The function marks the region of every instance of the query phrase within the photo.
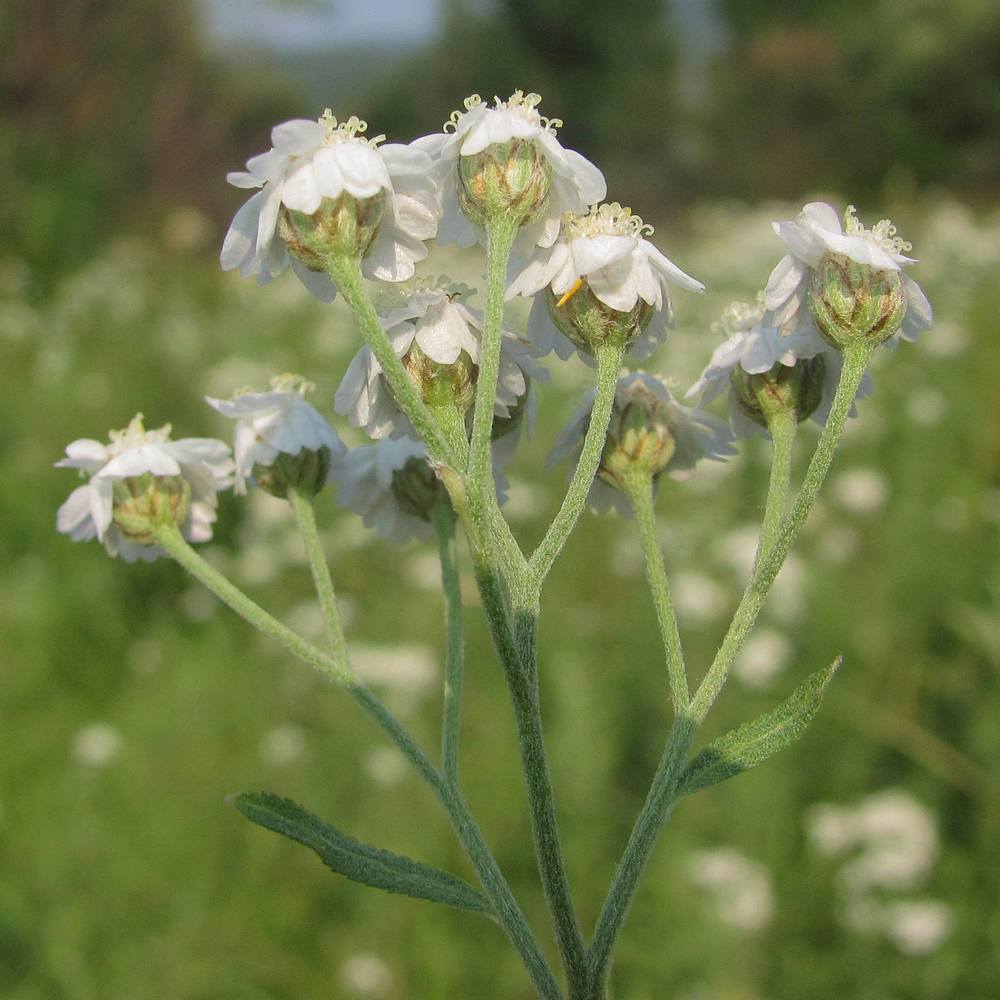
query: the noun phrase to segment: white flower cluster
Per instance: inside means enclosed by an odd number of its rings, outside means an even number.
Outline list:
[[[270,392],[239,391],[229,401],[206,397],[206,401],[223,416],[236,421],[234,448],[235,458],[235,475],[234,492],[245,495],[247,482],[255,465],[270,466],[280,454],[296,456],[304,449],[316,452],[326,448],[334,467],[341,461],[346,449],[336,432],[322,416],[304,397],[314,387],[299,376],[287,374],[273,378]]]
[[[809,276],[827,253],[841,255],[859,264],[878,270],[897,272],[916,261],[902,253],[912,247],[896,235],[896,227],[888,220],[882,220],[872,229],[867,229],[857,220],[853,205],[847,208],[843,223],[831,205],[821,202],[806,204],[796,219],[773,223],[774,230],[787,246],[789,253],[780,260],[769,278],[763,297],[764,306],[775,314],[775,325],[785,333],[807,322],[805,305]],[[889,343],[901,339],[912,341],[921,330],[929,329],[933,320],[932,309],[922,290],[907,274],[900,273],[906,302],[906,311],[899,331]]]
[[[686,407],[676,401],[663,379],[642,370],[621,375],[616,388],[614,410],[619,415],[632,404],[642,407],[651,433],[658,433],[668,439],[669,455],[656,475],[662,472],[675,479],[689,477],[701,459],[722,460],[735,453],[729,428],[717,418],[701,410]],[[553,466],[568,458],[578,461],[590,420],[595,398],[592,390],[584,398],[557,440],[548,457],[548,465]],[[630,509],[625,495],[609,483],[600,470],[589,491],[588,504],[595,513],[604,513],[614,509],[628,517]],[[605,451],[614,449],[614,432],[613,428]]]
[[[668,288],[670,282],[688,290],[703,291],[705,286],[681,270],[644,237],[654,230],[618,203],[595,205],[584,215],[567,215],[554,245],[538,249],[507,289],[507,298],[534,297],[529,319],[528,336],[544,354],[554,350],[561,359],[569,358],[575,349],[588,363],[592,356],[566,335],[562,311],[570,300],[586,287],[597,301],[616,313],[637,314],[642,329],[631,343],[630,354],[639,361],[648,357],[663,341],[674,318]]]
[[[440,208],[437,192],[430,178],[431,158],[412,146],[379,144],[384,137],[364,138],[367,124],[354,117],[340,123],[329,110],[318,121],[292,120],[272,129],[272,149],[249,159],[246,172],[231,172],[227,180],[239,188],[260,188],[236,214],[224,242],[220,261],[224,269],[238,269],[243,277],[254,276],[264,285],[291,266],[308,290],[323,301],[331,301],[337,292],[328,276],[291,257],[284,242],[277,237],[282,208],[311,217],[326,199],[335,202],[345,195],[358,201],[381,200],[379,208],[384,214],[373,245],[366,253],[362,267],[367,277],[389,281],[405,280],[413,275],[415,262],[427,256],[424,241],[435,235]]]
[[[807,820],[808,834],[815,848],[825,856],[843,859],[837,874],[844,923],[859,932],[885,934],[903,954],[925,954],[935,949],[947,936],[954,921],[949,907],[941,901],[922,898],[899,898],[897,894],[918,891],[929,878],[939,851],[938,836],[934,820],[926,808],[901,789],[890,789],[870,795],[853,808],[822,803],[812,807]]]
[[[492,438],[496,470],[510,461],[521,437],[534,425],[536,386],[549,377],[537,358],[552,353],[566,361],[574,352],[591,365],[610,346],[618,357],[646,358],[663,343],[674,318],[670,286],[701,292],[705,286],[673,263],[651,241],[654,229],[618,202],[604,203],[608,187],[599,169],[556,137],[562,122],[539,114],[540,96],[518,92],[490,104],[473,94],[438,132],[401,145],[367,137],[367,124],[355,117],[288,120],[272,129],[270,148],[227,177],[235,187],[257,190],[235,215],[222,247],[221,265],[266,283],[290,267],[323,302],[336,295],[334,280],[351,282],[351,305],[357,305],[356,275],[395,284],[365,328],[370,341],[379,326],[402,368],[386,373],[370,345],[356,352],[334,397],[335,410],[377,442],[348,451],[323,415],[305,400],[307,383],[284,375],[266,392],[241,391],[229,400],[207,399],[220,414],[235,421],[235,464],[222,443],[193,438],[170,443],[167,429],[146,433],[139,420],[104,444],[74,441],[63,462],[91,475],[60,511],[59,528],[75,538],[99,537],[111,552],[129,559],[155,557],[158,548],[130,520],[162,499],[189,541],[210,538],[218,490],[231,484],[242,495],[251,479],[275,496],[320,491],[328,479],[338,483],[338,498],[386,538],[426,537],[440,486],[416,431],[395,398],[389,381],[405,372],[433,413],[456,407],[470,432],[486,322],[469,289],[444,279],[414,278],[416,265],[428,256],[428,241],[494,247],[499,233],[513,250],[505,290],[498,270],[490,277],[493,299],[533,298],[525,340],[502,330]],[[717,328],[727,337],[689,393],[706,406],[741,378],[779,380],[809,366],[808,403],[797,416],[825,420],[843,364],[824,320],[815,326],[812,277],[831,257],[882,273],[898,273],[914,262],[888,220],[866,230],[848,208],[843,224],[830,205],[810,203],[795,220],[773,224],[788,249],[755,305],[733,305]],[[626,509],[622,493],[637,461],[650,477],[687,475],[701,458],[722,459],[734,453],[732,430],[703,410],[681,406],[658,375],[625,372],[617,385],[609,440],[590,493],[591,507]],[[900,320],[892,339],[908,339],[931,324],[931,307],[914,281],[902,273],[886,316]],[[591,393],[558,438],[551,460],[580,455],[593,407]],[[737,434],[763,433],[767,421],[747,411],[745,385],[739,406],[731,393],[730,425]],[[506,480],[495,472],[501,495]]]
[[[823,362],[820,401],[810,416],[818,425],[826,422],[842,368],[841,355],[821,338],[807,311],[797,315],[802,323],[790,326],[784,334],[776,324],[775,313],[764,308],[762,295],[756,303],[734,302],[727,307],[720,321],[713,325],[713,330],[727,337],[714,351],[709,362],[699,378],[686,392],[685,399],[698,398],[701,405],[706,406],[732,387],[733,375],[737,368],[751,375],[764,375],[780,365],[789,369],[804,361],[821,358]],[[729,419],[734,432],[738,437],[766,436],[768,431],[747,416],[735,392],[728,392]],[[866,372],[857,395],[861,399],[872,391],[871,375]],[[856,416],[856,408],[852,408],[851,416]]]
[[[72,492],[57,514],[57,528],[75,541],[100,540],[110,555],[119,556],[127,561],[156,559],[163,551],[158,547],[129,538],[114,520],[116,502],[143,494],[149,485],[145,480],[170,479],[189,492],[189,500],[178,509],[181,532],[188,541],[202,542],[212,538],[212,524],[216,521],[217,493],[231,485],[234,466],[229,447],[221,441],[202,438],[170,439],[170,424],[149,432],[144,427],[142,414],[137,414],[125,429],[110,432],[108,445],[93,439],[78,439],[67,446],[65,457],[56,463],[57,467],[79,469],[89,481]]]

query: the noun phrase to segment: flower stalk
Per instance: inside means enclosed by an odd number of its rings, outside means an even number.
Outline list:
[[[609,341],[597,348],[597,379],[593,408],[579,460],[560,508],[539,545],[529,559],[528,570],[528,589],[537,598],[544,580],[576,524],[586,502],[590,487],[599,467],[614,404],[616,385],[624,351],[623,346]]]
[[[447,442],[432,414],[392,348],[379,321],[373,305],[364,287],[362,271],[357,259],[344,255],[330,257],[328,261],[328,273],[354,313],[364,338],[380,364],[399,406],[425,444],[431,457],[457,468],[461,466],[461,458]]]
[[[460,793],[431,762],[405,729],[371,690],[358,679],[347,663],[318,649],[281,623],[253,601],[193,549],[176,528],[164,527],[157,531],[157,543],[197,580],[257,630],[276,639],[294,655],[344,688],[367,714],[375,721],[435,793],[448,815],[454,830],[472,863],[482,886],[494,908],[496,917],[515,946],[541,997],[545,1000],[560,1000],[561,992],[509,887]]]
[[[456,517],[450,506],[439,503],[431,514],[437,542],[445,607],[446,661],[443,698],[442,739],[442,759],[445,778],[454,787],[458,786],[461,697],[463,680],[464,650],[462,602],[458,564],[455,527]]]
[[[682,646],[661,547],[657,537],[654,504],[654,483],[652,477],[647,474],[634,476],[628,483],[628,494],[637,522],[646,570],[647,581],[651,590],[666,661],[670,693],[675,716],[680,717],[686,710],[690,699]]]

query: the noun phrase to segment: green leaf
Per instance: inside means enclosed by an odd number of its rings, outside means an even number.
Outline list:
[[[681,775],[678,785],[678,796],[691,794],[748,770],[794,742],[804,731],[818,710],[827,687],[842,662],[842,657],[837,657],[830,666],[811,675],[784,701],[771,711],[750,722],[744,724],[713,741],[694,758]]]
[[[447,904],[461,909],[493,915],[488,900],[462,879],[408,858],[359,842],[328,825],[293,801],[268,793],[242,793],[230,797],[229,801],[251,821],[311,848],[333,871],[354,881],[390,892]]]

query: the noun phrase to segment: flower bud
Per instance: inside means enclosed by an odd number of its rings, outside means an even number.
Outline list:
[[[877,269],[837,253],[826,253],[811,274],[808,293],[810,311],[823,337],[834,347],[842,349],[850,342],[861,340],[877,345],[885,342],[897,332],[906,313],[907,301],[899,271]]]
[[[557,297],[550,287],[544,292],[550,315],[557,328],[580,350],[592,356],[603,343],[613,343],[626,346],[642,334],[655,312],[655,307],[639,297],[629,311],[619,311],[607,305],[596,296],[584,278],[569,292]]]
[[[385,193],[381,191],[373,197],[357,198],[345,191],[335,198],[324,198],[316,212],[311,215],[281,206],[278,222],[278,232],[291,254],[311,270],[326,273],[328,260],[335,256],[346,256],[359,259],[365,255],[375,240],[385,213]]]
[[[402,467],[393,472],[391,486],[392,493],[400,508],[407,514],[425,521],[431,521],[431,512],[437,504],[449,502],[444,486],[434,471],[425,459],[420,457],[410,457]]]
[[[660,398],[642,381],[632,381],[625,391],[617,394],[598,473],[599,478],[610,485],[626,491],[632,477],[654,478],[667,467],[676,450],[677,443],[668,420],[666,408]]]
[[[491,218],[510,215],[522,226],[538,220],[546,208],[552,173],[548,159],[533,139],[516,138],[506,142],[491,144],[477,154],[461,156],[459,164],[459,203],[466,216],[476,225],[484,226]]]
[[[187,517],[191,498],[191,486],[183,476],[156,476],[149,472],[144,474],[115,480],[112,487],[113,505],[113,521],[121,533],[127,540],[140,545],[154,545],[157,529],[168,525],[181,526]]]
[[[767,429],[770,417],[792,410],[798,423],[806,419],[817,410],[822,401],[826,362],[821,354],[811,358],[796,360],[795,365],[775,364],[767,373],[749,374],[740,364],[735,367],[731,376],[731,382],[736,399],[742,411],[749,419]]]
[[[462,351],[454,362],[450,364],[433,361],[415,341],[403,359],[403,365],[427,404],[432,407],[453,403],[460,413],[465,413],[474,401],[478,367],[466,351]]]
[[[270,464],[255,463],[252,468],[252,475],[257,485],[271,495],[284,500],[290,489],[306,497],[312,497],[321,492],[328,480],[331,462],[331,450],[325,446],[315,450],[303,448],[295,454],[280,452]]]

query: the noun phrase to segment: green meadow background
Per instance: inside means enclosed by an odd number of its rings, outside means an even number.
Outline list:
[[[55,511],[77,481],[52,465],[72,438],[102,436],[138,411],[181,436],[228,436],[231,429],[201,401],[289,370],[308,376],[324,413],[360,338],[346,309],[317,303],[289,276],[264,289],[218,270],[217,249],[242,196],[223,177],[266,146],[269,126],[286,118],[358,113],[399,142],[438,128],[468,93],[542,92],[542,112],[564,118],[563,138],[605,169],[610,193],[657,227],[654,243],[709,287],[705,296],[676,293],[677,330],[646,366],[686,389],[720,340],[710,326],[731,299],[752,297],[783,250],[768,226],[813,197],[857,205],[866,223],[891,215],[921,261],[912,271],[936,308],[936,329],[875,360],[875,393],[859,405],[826,490],[769,601],[757,633],[704,731],[707,739],[771,707],[803,677],[843,652],[845,665],[803,741],[753,772],[682,802],[661,837],[622,937],[612,978],[614,1000],[987,1000],[1000,994],[1000,764],[1000,395],[1000,10],[989,0],[765,3],[761,0],[567,5],[553,0],[428,3],[431,31],[407,37],[416,4],[382,4],[370,35],[350,42],[337,29],[354,4],[247,2],[243,36],[219,28],[219,4],[8,0],[0,14],[0,958],[0,995],[11,1000],[261,1000],[530,998],[515,955],[495,925],[427,903],[382,895],[331,875],[310,852],[244,821],[224,800],[232,792],[262,789],[290,796],[354,836],[473,878],[436,802],[348,698],[242,625],[168,561],[129,566],[55,533]],[[633,524],[587,514],[554,569],[544,601],[540,684],[569,871],[584,927],[592,926],[671,721],[664,672]],[[331,494],[319,498],[319,518],[359,669],[429,749],[437,744],[444,634],[433,546],[380,544]],[[658,517],[692,673],[705,670],[745,581],[766,486],[767,448],[754,440],[733,460],[659,489]],[[551,953],[505,687],[466,571],[467,675],[463,709],[462,786],[529,916]],[[284,505],[260,493],[224,499],[208,557],[291,626],[318,640],[322,626],[300,544]],[[592,375],[573,360],[543,390],[537,431],[513,465],[508,516],[525,546],[537,542],[558,505],[566,470],[544,471],[544,456]],[[482,258],[444,248],[420,269],[481,284]],[[306,47],[272,37],[277,23],[322,25]],[[799,437],[799,474],[817,437],[811,423]]]

